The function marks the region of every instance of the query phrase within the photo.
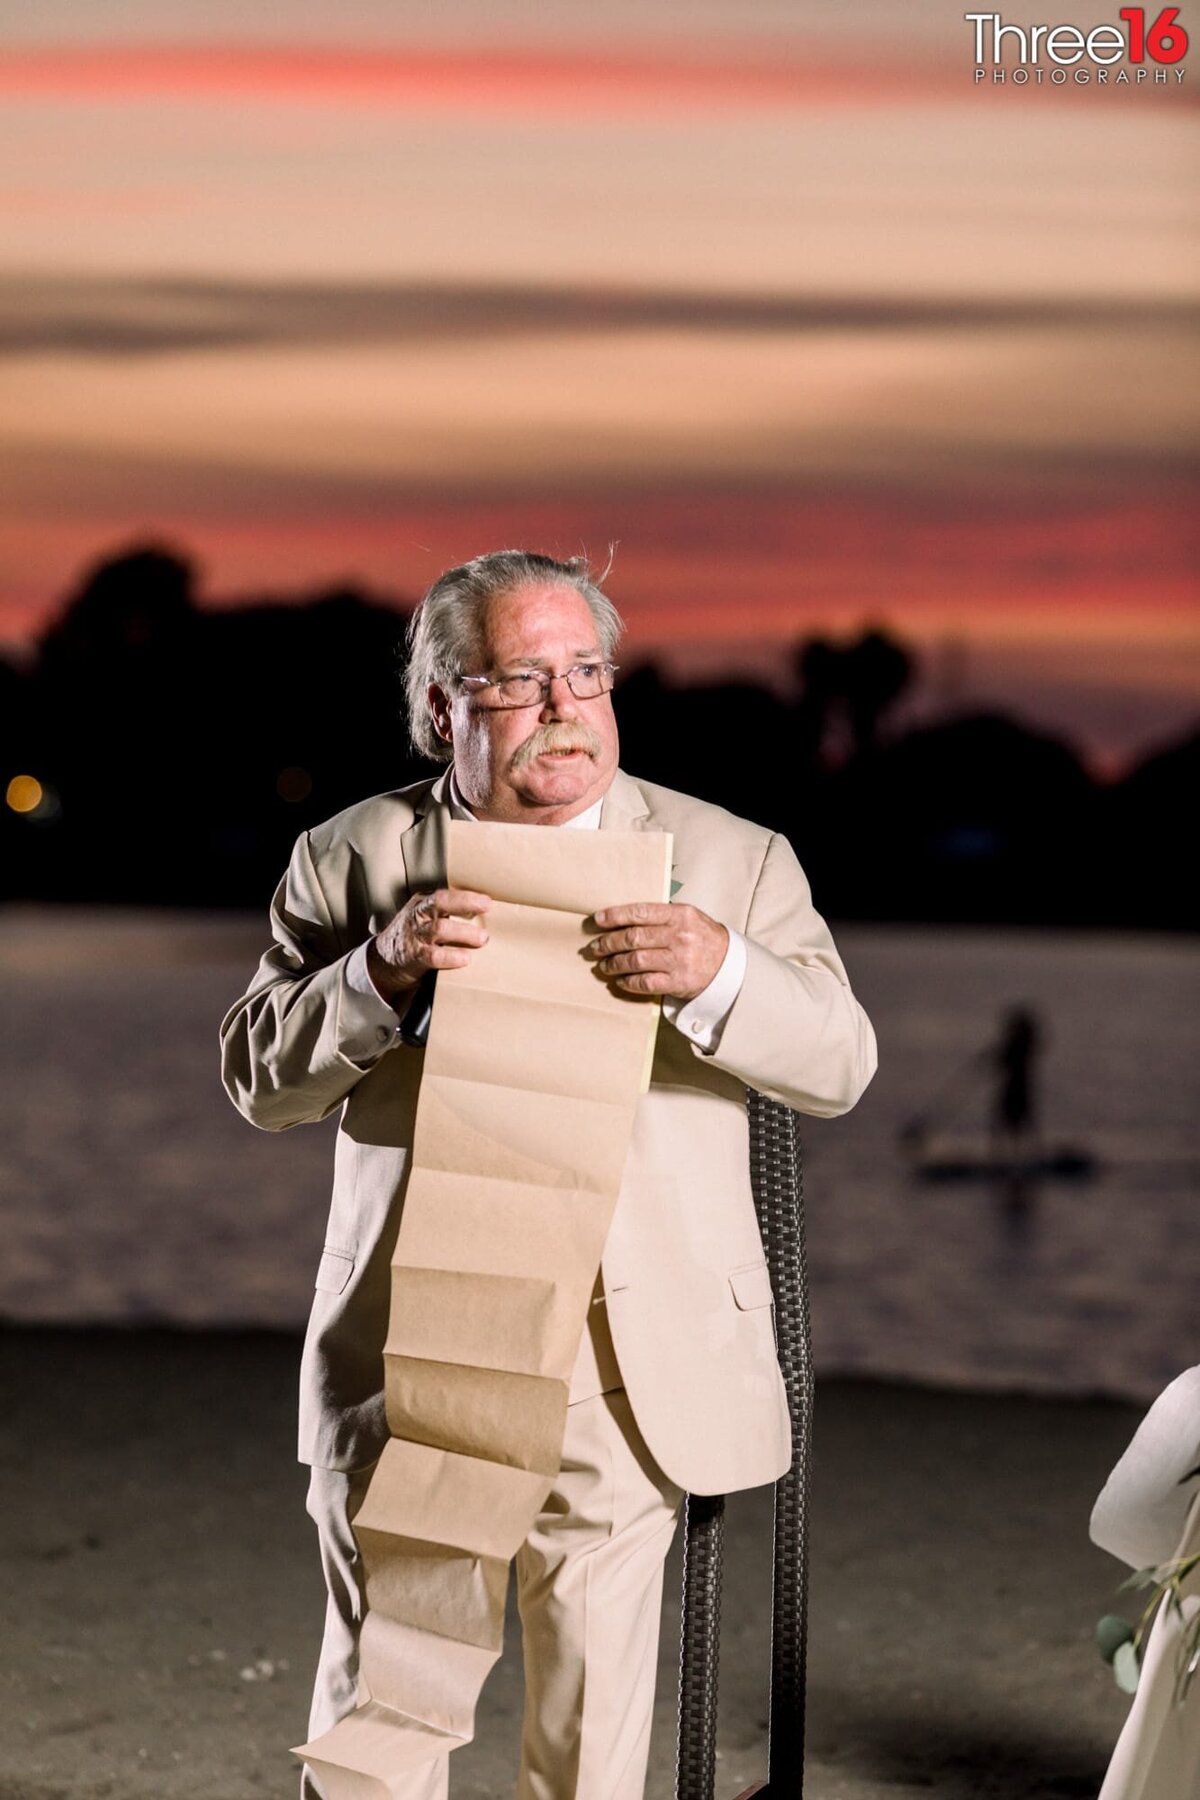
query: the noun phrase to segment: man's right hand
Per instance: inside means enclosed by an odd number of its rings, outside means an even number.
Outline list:
[[[471,951],[486,944],[489,935],[480,919],[492,904],[489,896],[469,890],[444,888],[428,894],[414,894],[386,926],[367,945],[367,965],[370,978],[382,996],[392,1001],[415,988],[428,972],[468,966]]]

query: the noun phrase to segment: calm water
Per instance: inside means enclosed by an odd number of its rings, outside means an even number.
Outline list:
[[[806,1184],[815,1338],[820,1368],[946,1383],[1150,1397],[1200,1354],[1197,1084],[1198,948],[1172,939],[934,929],[842,927],[836,938],[880,1037],[881,1070],[860,1106],[843,1120],[806,1122]],[[259,920],[11,908],[0,914],[0,980],[3,993],[0,1186],[5,1248],[0,1264],[0,1316],[21,1321],[300,1325],[306,1314],[327,1205],[334,1121],[273,1135],[256,1131],[238,1117],[219,1086],[216,1031],[222,1013],[243,989],[264,942]],[[1048,1023],[1043,1112],[1047,1138],[1087,1145],[1102,1162],[1098,1179],[1083,1185],[1044,1184],[1020,1215],[984,1184],[919,1187],[907,1175],[895,1135],[993,1034],[1001,1009],[1032,1002]],[[983,1086],[960,1083],[945,1128],[960,1142],[983,1128]]]

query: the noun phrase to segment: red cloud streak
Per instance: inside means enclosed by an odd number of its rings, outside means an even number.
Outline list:
[[[0,66],[0,91],[9,97],[72,96],[89,99],[182,96],[202,99],[245,95],[264,102],[374,106],[494,114],[652,114],[664,111],[702,113],[724,109],[866,104],[980,97],[971,80],[970,47],[964,41],[961,58],[928,55],[919,62],[877,44],[868,55],[832,54],[827,47],[802,56],[794,48],[770,61],[607,50],[461,52],[435,49],[411,51],[207,44],[10,48]],[[1091,104],[1109,90],[1088,90]]]
[[[565,556],[585,551],[601,568],[615,543],[611,592],[636,612],[639,635],[658,642],[727,641],[878,615],[919,633],[946,630],[1007,641],[1077,635],[1081,641],[1195,638],[1200,630],[1194,575],[1200,555],[1172,494],[1065,504],[994,501],[957,509],[951,499],[701,490],[636,495],[601,491],[587,498],[484,494],[452,500],[399,495],[385,508],[322,508],[297,517],[278,504],[261,515],[203,509],[141,520],[86,515],[11,519],[3,531],[7,562],[42,578],[5,584],[3,635],[34,633],[81,565],[144,531],[195,550],[207,573],[207,591],[304,593],[332,580],[362,579],[379,588],[415,597],[442,568],[485,549],[517,542]]]

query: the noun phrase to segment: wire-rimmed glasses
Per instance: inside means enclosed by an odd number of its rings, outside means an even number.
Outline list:
[[[499,676],[465,675],[459,677],[459,685],[478,695],[489,689],[493,695],[490,704],[498,707],[517,708],[543,704],[554,680],[564,679],[575,699],[585,700],[598,697],[612,689],[618,665],[606,660],[574,665],[560,676],[533,669],[522,670]]]

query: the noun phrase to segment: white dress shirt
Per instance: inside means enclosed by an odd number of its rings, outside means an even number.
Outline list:
[[[662,1001],[663,1016],[706,1054],[712,1054],[718,1046],[725,1021],[741,989],[748,961],[744,937],[727,927],[729,940],[723,962],[706,989],[686,1003],[665,995]],[[397,1037],[401,1020],[391,1003],[380,994],[369,975],[366,942],[353,951],[346,965],[347,992],[344,997],[341,1018],[345,1033],[342,1048],[353,1061],[371,1058]],[[461,796],[452,767],[447,798],[453,818],[471,822],[475,817]],[[598,829],[604,797],[565,824],[565,828]]]

